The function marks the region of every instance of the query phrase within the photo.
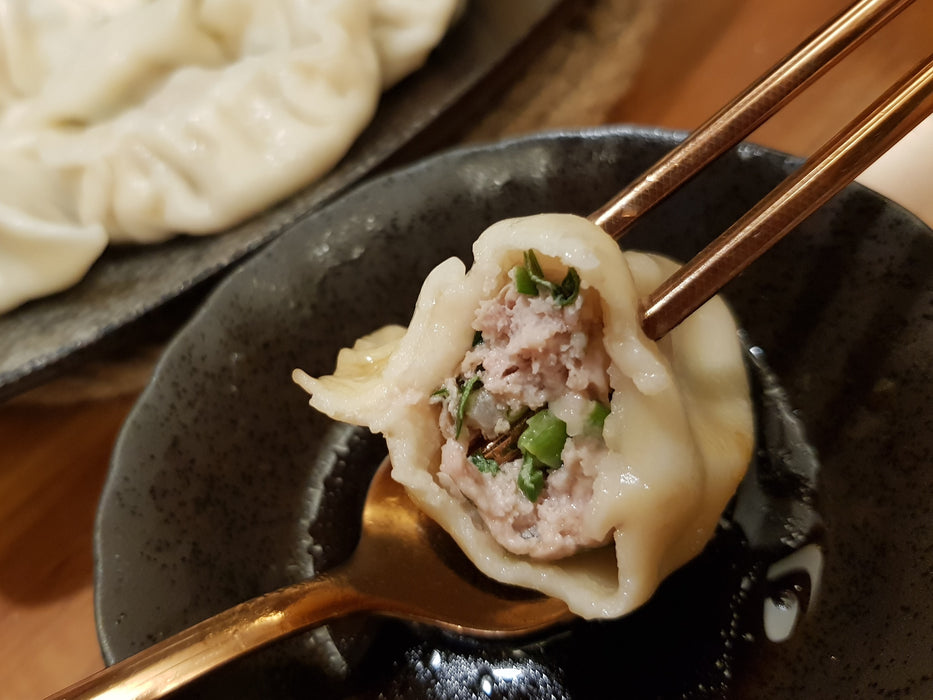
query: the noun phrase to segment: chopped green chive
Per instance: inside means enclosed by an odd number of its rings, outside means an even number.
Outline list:
[[[538,287],[531,278],[526,267],[520,266],[516,266],[514,274],[514,278],[516,286],[518,292],[525,295],[534,296],[538,295]]]
[[[481,454],[477,453],[468,457],[468,460],[482,473],[486,473],[494,475],[498,473],[499,469],[499,465],[495,460],[486,458]]]
[[[445,398],[449,396],[449,392],[447,388],[442,386],[432,392],[431,397],[438,397]]]
[[[558,306],[566,306],[574,302],[579,293],[580,278],[575,268],[570,267],[564,279],[559,286],[551,290],[552,297]]]
[[[573,267],[569,268],[562,282],[558,285],[546,279],[534,251],[529,249],[524,252],[524,266],[515,267],[514,277],[517,289],[520,293],[533,296],[538,294],[541,288],[548,290],[557,306],[565,306],[573,303],[579,294],[580,282],[579,274]]]
[[[528,250],[524,252],[525,268],[530,280],[538,286],[543,287],[552,292],[554,285],[544,277],[543,271],[533,250]]]
[[[461,388],[460,397],[456,416],[455,431],[455,438],[459,438],[463,423],[467,407],[467,402],[472,391],[482,385],[480,380],[479,375],[474,375],[471,379],[467,380]]]
[[[602,436],[605,419],[610,413],[610,407],[598,402],[593,402],[593,406],[586,420],[584,431],[586,434],[598,437]]]
[[[540,279],[545,281],[543,271],[537,258],[534,250],[530,249],[525,251],[523,255],[526,268],[531,278],[540,284]]]
[[[562,464],[561,453],[567,438],[567,428],[566,423],[558,418],[547,409],[543,409],[528,419],[527,426],[519,438],[517,444],[523,454],[530,455],[543,464],[553,469],[559,468]]]
[[[532,502],[536,502],[544,486],[545,480],[544,470],[530,454],[526,454],[523,460],[517,479],[517,485],[520,491]]]

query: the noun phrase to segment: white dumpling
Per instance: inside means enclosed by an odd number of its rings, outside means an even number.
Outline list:
[[[340,160],[374,115],[382,89],[422,63],[448,27],[457,6],[457,0],[403,3],[391,0],[155,0],[69,2],[65,0],[0,1],[0,161],[24,163],[38,191],[53,194],[55,215],[45,220],[41,209],[20,207],[22,187],[0,179],[0,265],[27,269],[31,285],[12,285],[0,275],[0,311],[74,283],[100,253],[100,230],[112,242],[157,242],[179,233],[206,234],[224,230],[322,176]],[[44,233],[52,226],[68,241],[96,242],[97,256],[89,244],[76,256]],[[20,253],[20,241],[31,238],[27,254]]]
[[[389,87],[422,65],[430,52],[439,42],[444,32],[464,6],[465,0],[453,2],[426,2],[422,0],[373,0],[373,33],[382,73],[382,87]]]
[[[609,236],[584,218],[567,215],[542,215],[500,222],[487,229],[474,245],[474,264],[469,273],[456,258],[441,263],[426,279],[408,329],[388,327],[339,352],[335,374],[315,379],[297,370],[294,379],[311,394],[311,405],[338,420],[366,426],[385,435],[393,465],[393,477],[405,486],[414,501],[449,532],[481,571],[498,580],[531,588],[565,600],[574,612],[589,619],[622,616],[647,601],[663,578],[700,552],[712,535],[722,512],[746,470],[753,447],[752,411],[742,353],[734,320],[722,300],[712,299],[659,343],[649,340],[639,328],[638,302],[674,270],[677,264],[660,256],[623,252]],[[509,272],[530,248],[542,257],[545,270],[560,265],[577,269],[583,290],[596,290],[602,310],[602,345],[609,359],[608,376],[612,388],[611,409],[602,431],[606,452],[598,461],[591,497],[583,508],[582,525],[593,541],[610,544],[586,549],[561,559],[543,560],[510,552],[495,539],[478,514],[478,508],[438,472],[445,440],[438,427],[440,409],[430,395],[455,374],[473,344],[476,310],[509,282]]]
[[[0,200],[0,312],[4,309],[4,302],[11,307],[33,297],[36,289],[46,289],[50,277],[68,285],[76,283],[104,250],[108,241],[107,233],[101,224],[76,225],[73,211],[68,208],[69,198],[58,196],[64,185],[56,178],[50,178],[30,161],[12,157],[0,160],[0,182],[5,184]]]

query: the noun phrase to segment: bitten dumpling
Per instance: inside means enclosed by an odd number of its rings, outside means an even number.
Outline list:
[[[457,258],[440,263],[426,278],[408,329],[389,325],[339,352],[335,374],[315,379],[297,369],[293,377],[311,396],[311,405],[335,419],[366,426],[386,436],[395,479],[405,486],[413,501],[450,533],[474,563],[493,579],[534,589],[566,601],[573,612],[588,619],[622,616],[646,602],[663,578],[699,553],[713,534],[721,514],[747,469],[753,449],[753,422],[749,387],[735,322],[721,298],[712,299],[657,344],[646,337],[639,324],[638,302],[676,269],[676,263],[656,255],[623,251],[603,230],[579,216],[549,214],[502,221],[488,228],[474,244],[474,265],[468,272]]]

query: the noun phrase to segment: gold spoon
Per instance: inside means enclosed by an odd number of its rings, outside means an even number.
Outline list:
[[[207,619],[123,661],[117,663],[49,697],[59,699],[160,698],[216,668],[276,640],[354,613],[368,613],[423,623],[460,634],[499,638],[526,635],[572,619],[564,602],[492,582],[474,570],[453,540],[411,502],[403,487],[390,477],[391,465],[386,458],[375,473],[363,508],[362,533],[357,549],[347,562],[315,577],[250,600]],[[399,572],[417,572],[417,586],[410,576],[399,576]]]

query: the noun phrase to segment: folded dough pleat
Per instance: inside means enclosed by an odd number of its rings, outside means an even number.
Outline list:
[[[162,241],[178,233],[207,234],[222,231],[321,177],[341,159],[374,115],[382,89],[420,65],[445,32],[457,9],[457,0],[273,0],[261,3],[244,0],[131,0],[76,3],[64,0],[0,1],[0,161],[26,163],[38,188],[50,190],[58,200],[53,206],[71,218],[45,221],[35,210],[17,219],[16,238],[28,238],[31,227],[46,243],[34,245],[28,286],[24,278],[14,291],[0,276],[0,311],[70,285],[85,273],[90,247],[80,257],[70,248],[54,252],[48,233],[52,224],[83,232],[105,230],[109,241],[147,243]],[[0,200],[15,210],[18,206],[6,179],[0,182]],[[28,263],[12,259],[18,247],[7,246],[5,266],[11,269]],[[58,259],[39,265],[44,251]]]
[[[73,212],[61,207],[61,200],[55,196],[57,190],[65,186],[61,180],[47,178],[45,173],[37,172],[31,163],[10,159],[0,161],[0,182],[6,183],[0,194],[0,312],[32,299],[37,288],[53,292],[77,282],[96,260],[107,245],[107,234],[98,223],[84,226],[75,223]],[[49,286],[49,279],[58,280],[60,287]]]

